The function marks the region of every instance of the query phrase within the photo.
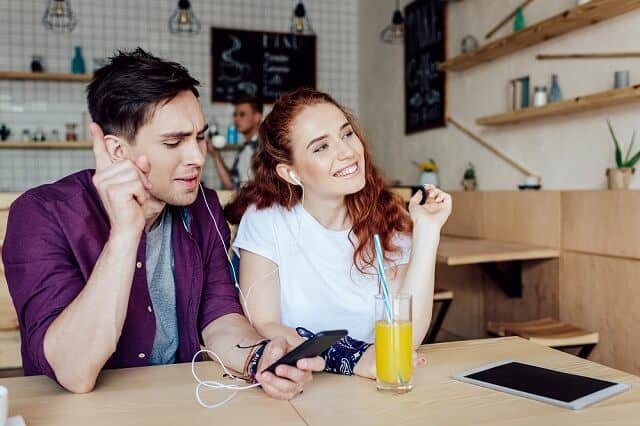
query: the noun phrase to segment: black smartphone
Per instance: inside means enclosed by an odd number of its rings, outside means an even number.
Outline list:
[[[348,334],[348,330],[330,330],[317,333],[314,337],[309,339],[298,346],[265,369],[267,371],[274,373],[277,366],[283,364],[293,366],[295,366],[298,360],[306,358],[310,358],[318,356],[341,338]]]
[[[418,188],[420,190],[422,195],[419,203],[420,205],[424,205],[427,200],[428,196],[431,191],[428,190],[422,186]]]
[[[428,197],[429,193],[424,186],[420,186],[419,188],[421,192],[421,199],[419,203],[419,205],[424,205]]]

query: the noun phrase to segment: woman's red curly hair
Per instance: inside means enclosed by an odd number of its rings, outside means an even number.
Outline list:
[[[374,267],[375,253],[373,242],[373,234],[379,234],[385,258],[389,261],[389,254],[398,252],[400,248],[393,244],[393,238],[396,233],[410,233],[412,229],[412,222],[404,207],[403,201],[388,189],[384,179],[374,166],[362,132],[353,116],[334,100],[330,95],[312,89],[304,88],[284,94],[277,99],[271,111],[260,126],[259,143],[252,163],[253,179],[240,190],[236,198],[224,208],[226,217],[231,224],[238,224],[243,214],[250,205],[255,205],[257,209],[264,209],[276,204],[290,209],[300,202],[302,195],[301,187],[292,185],[277,175],[276,166],[281,163],[292,165],[292,155],[290,135],[290,128],[295,118],[305,107],[325,103],[332,104],[341,110],[363,144],[365,167],[365,185],[362,190],[345,196],[345,202],[352,224],[350,239],[354,247],[353,261],[358,271],[363,272],[366,265]]]

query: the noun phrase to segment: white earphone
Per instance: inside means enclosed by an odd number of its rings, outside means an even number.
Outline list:
[[[302,186],[303,186],[302,182],[300,180],[297,176],[292,170],[288,170],[288,174],[289,176],[297,185]]]
[[[224,405],[229,401],[240,391],[260,386],[260,384],[256,383],[248,385],[240,385],[223,383],[211,380],[203,380],[196,375],[195,368],[195,364],[196,360],[201,353],[207,353],[215,357],[225,372],[227,376],[234,380],[241,380],[228,371],[222,361],[216,353],[207,349],[202,349],[195,354],[192,360],[192,374],[198,384],[195,391],[196,398],[199,404],[206,408],[215,408]],[[204,188],[200,182],[200,190],[208,213],[213,222],[217,235],[223,246],[232,273],[234,284],[238,291],[243,305],[246,308],[245,313],[249,322],[253,324],[248,305],[248,301],[251,291],[256,283],[250,285],[248,291],[244,294],[238,282],[237,272],[229,255],[229,251],[221,232],[216,219],[208,203]],[[208,405],[202,401],[200,394],[201,388],[210,389],[223,389],[235,391],[231,395],[224,400],[216,404]],[[291,179],[302,188],[302,206],[304,203],[304,187],[295,173],[289,169],[288,174]],[[266,274],[263,278],[270,276],[278,271],[278,266],[274,270]],[[183,222],[183,226],[189,232],[187,224]],[[295,243],[299,243],[297,238]]]

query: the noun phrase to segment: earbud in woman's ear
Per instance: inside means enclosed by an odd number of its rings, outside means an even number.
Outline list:
[[[302,183],[295,173],[291,170],[288,170],[288,174],[292,181],[293,180],[297,185],[302,186],[303,186]]]

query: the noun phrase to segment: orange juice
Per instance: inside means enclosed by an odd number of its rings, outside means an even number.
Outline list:
[[[401,320],[390,323],[385,320],[377,320],[375,328],[376,372],[379,388],[383,388],[385,384],[392,385],[397,388],[411,389],[412,365],[412,326],[411,321]]]

